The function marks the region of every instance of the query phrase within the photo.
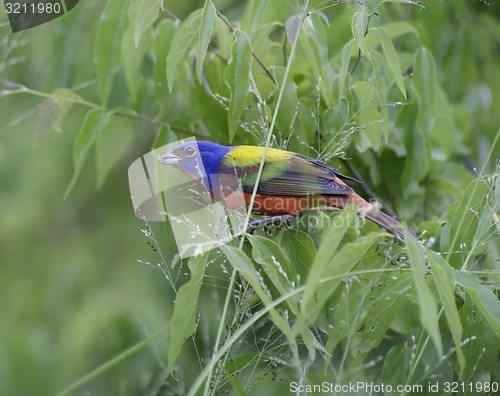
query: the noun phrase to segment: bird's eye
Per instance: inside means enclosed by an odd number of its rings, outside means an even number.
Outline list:
[[[195,148],[191,146],[187,146],[184,150],[184,152],[185,156],[189,158],[194,156],[196,154],[196,150]]]

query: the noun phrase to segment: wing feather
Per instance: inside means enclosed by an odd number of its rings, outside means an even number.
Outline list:
[[[296,196],[304,196],[313,194],[324,195],[345,195],[355,192],[340,179],[348,178],[335,169],[319,161],[294,153],[282,150],[272,149],[271,155],[267,156],[258,190],[258,194],[281,196],[285,195]],[[222,173],[236,173],[242,182],[243,192],[253,192],[259,165],[263,152],[263,148],[257,152],[257,147],[251,147],[254,155],[250,156],[245,147],[240,146],[236,149],[232,150],[217,170]],[[249,159],[253,157],[253,162]]]

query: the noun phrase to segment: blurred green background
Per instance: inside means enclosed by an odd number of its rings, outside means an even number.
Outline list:
[[[62,125],[64,133],[50,133],[37,143],[35,137],[36,126],[49,116],[46,109],[36,107],[44,100],[28,94],[0,98],[0,208],[0,388],[1,395],[44,395],[55,394],[104,362],[167,325],[173,298],[162,272],[137,262],[138,259],[154,262],[159,260],[140,231],[145,225],[134,215],[128,189],[127,170],[132,161],[149,150],[155,137],[152,129],[137,126],[136,137],[127,154],[114,169],[102,187],[96,191],[93,161],[89,161],[76,186],[67,199],[63,198],[73,172],[73,143],[81,125],[85,109],[75,107]],[[92,65],[95,32],[104,1],[85,1],[60,19],[24,32],[12,34],[2,4],[0,8],[1,38],[0,78],[23,84],[39,91],[50,92],[59,87],[72,87],[90,81],[89,87],[82,94],[98,103],[98,90]],[[92,383],[92,394],[135,394],[156,379],[150,377],[164,364],[165,336],[162,341],[155,342]]]
[[[159,262],[158,254],[151,249],[141,231],[145,224],[134,216],[128,190],[127,168],[137,157],[151,149],[158,129],[146,123],[138,123],[134,138],[126,154],[111,171],[103,185],[95,190],[95,161],[89,160],[68,199],[62,199],[73,174],[73,145],[86,109],[76,106],[62,124],[63,133],[50,132],[44,137],[36,127],[43,124],[50,110],[39,106],[44,99],[28,94],[0,97],[0,277],[0,395],[43,395],[56,393],[99,365],[166,326],[171,315],[173,294],[162,272],[136,261]],[[425,1],[426,10],[411,10],[427,47],[432,49],[439,71],[438,79],[453,102],[469,109],[465,130],[476,134],[467,138],[469,151],[463,152],[466,160],[480,165],[500,124],[500,53],[499,4],[492,1],[490,5],[478,0]],[[15,35],[10,32],[3,6],[0,6],[1,40],[0,78],[25,85],[34,90],[49,93],[58,88],[78,88],[78,93],[91,102],[100,102],[93,60],[95,33],[104,2],[95,0],[82,2],[67,15],[52,22]],[[94,381],[89,388],[93,394],[136,394],[160,381],[165,363],[166,340],[164,336]],[[200,1],[165,1],[165,6],[180,18],[204,4]],[[243,1],[216,1],[217,8],[230,17],[238,17]],[[120,106],[120,96],[126,96],[125,85],[118,75],[111,103]]]

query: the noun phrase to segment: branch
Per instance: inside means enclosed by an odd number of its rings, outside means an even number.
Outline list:
[[[361,58],[361,49],[358,49],[358,55],[354,64],[351,70],[350,74],[352,75],[354,72]],[[366,28],[364,34],[364,38],[367,35],[371,18],[371,17],[373,14],[370,15],[369,15],[367,19],[367,23]]]
[[[145,115],[134,112],[116,111],[92,102],[85,100],[78,96],[77,98],[68,97],[58,98],[60,100],[70,102],[76,105],[82,105],[94,109],[99,109],[118,116],[145,121],[153,125],[169,126],[174,131],[181,133],[187,133],[202,139],[224,144],[221,140],[204,134],[199,131],[193,130],[180,126],[168,123],[160,120],[154,119]],[[46,99],[47,100],[54,100],[55,95],[31,89],[23,85],[6,80],[0,80],[0,88],[5,87],[12,87],[12,90],[5,90],[1,92],[4,96],[15,94],[28,94]],[[0,130],[1,133],[13,126],[9,124]]]

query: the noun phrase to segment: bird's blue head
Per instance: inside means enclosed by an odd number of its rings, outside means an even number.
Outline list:
[[[182,144],[160,156],[159,159],[160,163],[167,165],[174,165],[183,171],[195,180],[200,178],[200,158],[205,172],[209,176],[215,173],[217,167],[224,157],[233,147],[224,146],[205,141],[190,141]],[[209,179],[209,185],[210,183],[210,176]]]

